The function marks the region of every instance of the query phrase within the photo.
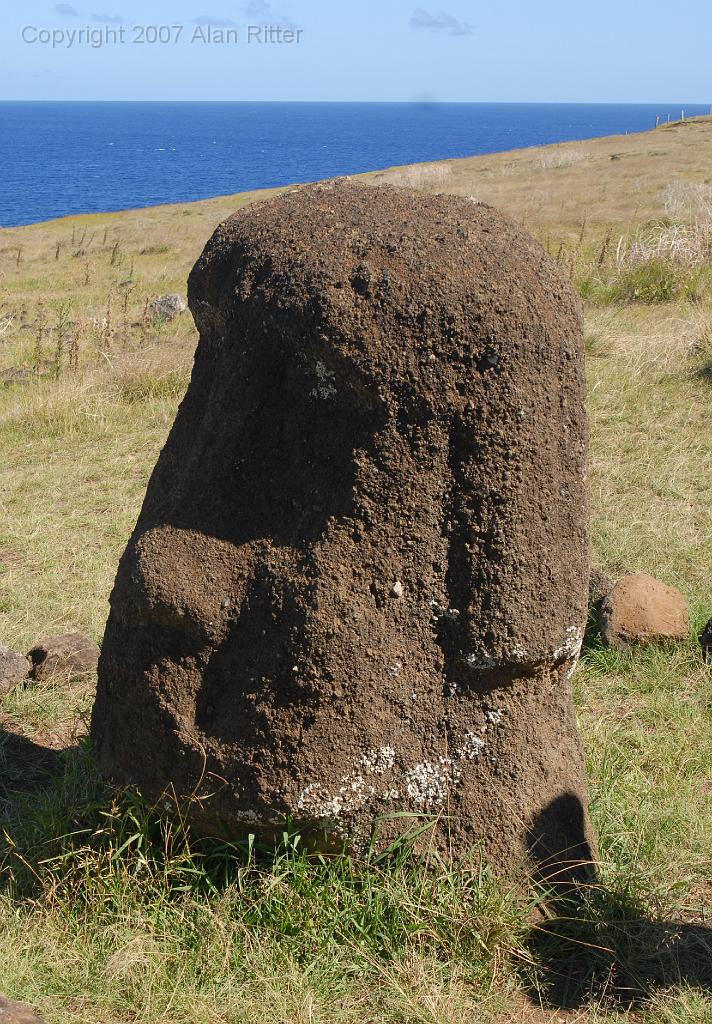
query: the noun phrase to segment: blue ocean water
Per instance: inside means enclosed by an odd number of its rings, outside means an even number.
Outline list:
[[[679,117],[683,107],[688,115],[708,113],[710,108],[677,103],[649,105],[479,104],[159,102],[0,102],[0,164],[3,180],[0,196],[0,226],[15,226],[79,212],[102,212],[162,203],[183,202],[251,189],[312,180],[403,164],[487,153],[515,148],[651,129],[659,117]]]

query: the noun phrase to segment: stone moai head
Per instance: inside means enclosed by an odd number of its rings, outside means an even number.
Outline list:
[[[432,818],[435,844],[446,854],[477,846],[498,866],[512,868],[532,859],[585,859],[590,853],[583,761],[572,711],[570,681],[580,651],[587,604],[588,559],[583,351],[580,306],[563,274],[535,241],[492,208],[458,198],[335,182],[300,188],[241,211],[218,228],[189,277],[189,304],[201,335],[191,383],[153,475],[137,526],[119,567],[102,655],[92,735],[100,768],[117,781],[138,784],[149,796],[191,797],[187,814],[204,832],[280,834],[286,821],[326,841],[362,848],[376,831],[384,843],[425,816]]]

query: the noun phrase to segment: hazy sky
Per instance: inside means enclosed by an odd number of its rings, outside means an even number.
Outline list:
[[[658,0],[602,0],[580,4],[573,0],[506,0],[480,4],[450,0],[374,0],[246,0],[241,4],[218,0],[145,1],[91,0],[55,4],[24,0],[6,0],[0,13],[0,99],[153,99],[530,101],[712,103],[712,4],[707,0],[680,0],[674,5]],[[299,41],[261,41],[257,29],[248,26],[281,25],[283,38]]]

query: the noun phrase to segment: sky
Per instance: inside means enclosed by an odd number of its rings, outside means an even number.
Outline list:
[[[571,0],[501,0],[482,4],[451,0],[379,0],[173,0],[74,0],[73,4],[7,0],[0,11],[0,99],[187,100],[301,100],[400,101],[712,103],[712,4],[707,0],[679,0],[674,6],[660,0],[600,0],[590,4]]]

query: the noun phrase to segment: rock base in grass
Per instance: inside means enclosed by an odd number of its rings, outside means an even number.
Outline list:
[[[38,682],[47,682],[65,680],[96,672],[99,658],[99,648],[95,643],[81,633],[68,633],[49,637],[39,642],[28,654],[32,666],[31,677]]]
[[[700,637],[700,641],[706,660],[712,660],[712,620],[711,618]]]

